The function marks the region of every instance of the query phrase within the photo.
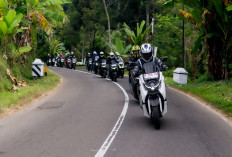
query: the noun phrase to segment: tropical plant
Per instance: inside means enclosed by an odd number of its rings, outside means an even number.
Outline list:
[[[118,52],[121,56],[125,57],[129,54],[127,53],[130,52],[132,46],[131,45],[125,46],[124,47],[125,43],[124,45],[123,42],[120,38],[116,37],[115,40],[115,44],[106,43],[108,44],[110,48],[113,48],[111,49],[115,52]]]
[[[3,9],[2,10],[0,19],[0,34],[1,42],[2,48],[1,46],[1,51],[3,51],[4,55],[7,55],[12,60],[12,64],[14,59],[14,58],[18,56],[23,53],[27,52],[31,50],[31,47],[29,46],[17,46],[14,41],[14,36],[18,33],[23,31],[24,30],[29,29],[26,27],[22,27],[18,28],[19,25],[23,16],[23,14],[21,13],[15,13],[17,12],[13,9],[3,8],[3,6],[2,4],[4,3],[0,3],[2,5],[0,5]]]
[[[196,1],[182,0],[175,0],[176,4],[179,2],[184,4],[189,7],[190,7],[189,11],[179,10],[179,12],[184,18],[188,20],[192,23],[200,28],[202,33],[201,34],[195,45],[195,51],[199,49],[202,44],[207,55],[207,62],[206,64],[208,73],[213,75],[214,79],[224,79],[228,80],[230,76],[230,72],[232,71],[231,66],[232,54],[231,56],[232,46],[231,42],[232,40],[232,36],[229,34],[232,34],[232,14],[225,9],[230,10],[231,1],[227,0],[200,0]],[[173,4],[174,0],[168,2]]]
[[[137,22],[137,34],[135,34],[133,30],[131,30],[129,26],[125,23],[124,24],[124,29],[126,33],[128,36],[129,42],[133,45],[141,45],[145,42],[148,42],[150,39],[151,38],[150,33],[150,28],[151,28],[150,26],[143,31],[144,25],[145,25],[145,21],[143,20],[140,25]]]

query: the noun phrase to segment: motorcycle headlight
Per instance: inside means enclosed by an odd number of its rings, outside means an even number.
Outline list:
[[[149,85],[145,83],[144,82],[144,87],[148,90],[153,92],[159,87],[160,83],[159,81],[158,83],[154,84],[156,83],[150,83],[150,85]]]

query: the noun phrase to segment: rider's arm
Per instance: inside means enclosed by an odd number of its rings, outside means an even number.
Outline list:
[[[160,59],[156,57],[156,59],[155,57],[156,62],[160,68],[162,68],[166,70],[169,68],[164,64],[163,63]]]
[[[138,60],[136,63],[136,66],[134,66],[133,73],[135,77],[139,76],[141,74],[142,68]]]

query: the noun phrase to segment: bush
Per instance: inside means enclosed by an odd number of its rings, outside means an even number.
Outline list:
[[[213,76],[206,73],[201,75],[193,82],[197,83],[211,81],[213,81]]]

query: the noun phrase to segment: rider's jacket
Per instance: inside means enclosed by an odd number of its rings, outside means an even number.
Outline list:
[[[136,63],[136,65],[134,69],[134,75],[138,76],[141,72],[143,69],[143,68],[144,63],[152,62],[156,63],[154,64],[159,66],[157,67],[165,68],[165,65],[163,63],[158,57],[152,56],[149,60],[145,60],[142,58],[138,59]]]

